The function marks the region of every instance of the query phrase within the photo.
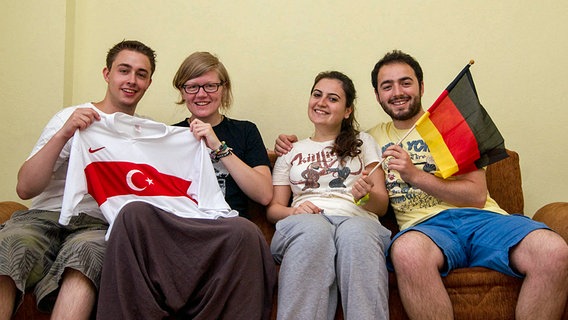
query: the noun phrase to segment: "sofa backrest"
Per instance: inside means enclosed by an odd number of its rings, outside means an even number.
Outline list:
[[[488,190],[491,196],[500,206],[502,208],[509,213],[520,213],[524,214],[524,200],[522,184],[519,155],[515,151],[507,150],[509,157],[505,159],[488,166],[486,172],[487,184]]]

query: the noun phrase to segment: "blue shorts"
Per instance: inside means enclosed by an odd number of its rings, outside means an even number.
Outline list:
[[[452,269],[468,267],[486,267],[511,276],[522,278],[522,274],[511,268],[509,258],[510,249],[515,246],[532,231],[539,229],[550,229],[543,223],[535,221],[528,217],[519,214],[511,215],[504,215],[484,210],[468,208],[458,208],[445,210],[425,221],[402,231],[395,235],[387,251],[387,266],[389,271],[393,271],[393,266],[389,256],[392,243],[401,235],[412,230],[421,232],[427,236],[441,249],[446,261],[446,267],[439,272],[445,277]]]

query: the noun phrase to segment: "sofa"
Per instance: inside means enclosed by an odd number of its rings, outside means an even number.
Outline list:
[[[499,273],[485,268],[477,267],[471,268],[456,269],[443,279],[453,305],[455,319],[514,319],[514,311],[522,280]],[[489,192],[502,208],[511,213],[523,213],[524,206],[519,159],[517,152],[508,150],[509,158],[488,166],[486,173]],[[534,214],[533,219],[545,223],[558,233],[568,242],[568,202],[557,202],[543,206]],[[401,302],[395,276],[392,272],[389,276],[389,305],[390,319],[408,319]],[[250,202],[250,208],[251,220],[256,223],[270,244],[274,231],[274,225],[265,218],[265,208],[255,203]],[[49,315],[40,313],[35,306],[35,300],[32,293],[25,293],[23,304],[16,313],[14,319],[25,319],[29,320],[49,319]],[[15,202],[0,202],[0,222],[6,220],[14,211],[25,209],[25,205]],[[380,221],[394,233],[399,230],[393,214],[390,209]],[[343,319],[341,306],[338,306],[336,319]],[[272,319],[276,319],[277,302],[275,297]],[[276,158],[274,153],[269,151],[270,158],[273,164]],[[563,319],[568,319],[568,306],[564,312]]]

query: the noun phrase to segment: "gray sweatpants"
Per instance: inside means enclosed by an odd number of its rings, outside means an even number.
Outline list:
[[[276,261],[281,264],[278,289],[278,319],[333,319],[336,311],[339,290],[345,318],[361,320],[370,319],[388,319],[388,274],[386,268],[384,251],[390,240],[390,231],[381,225],[378,220],[362,217],[353,217],[331,216],[316,214],[301,214],[287,217],[276,224],[276,231],[271,244],[271,251]]]

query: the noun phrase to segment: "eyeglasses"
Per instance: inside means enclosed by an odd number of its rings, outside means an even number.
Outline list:
[[[223,85],[223,83],[206,83],[208,84],[200,85],[182,85],[182,87],[187,94],[197,94],[201,88],[207,93],[213,93],[218,91],[219,87]]]

